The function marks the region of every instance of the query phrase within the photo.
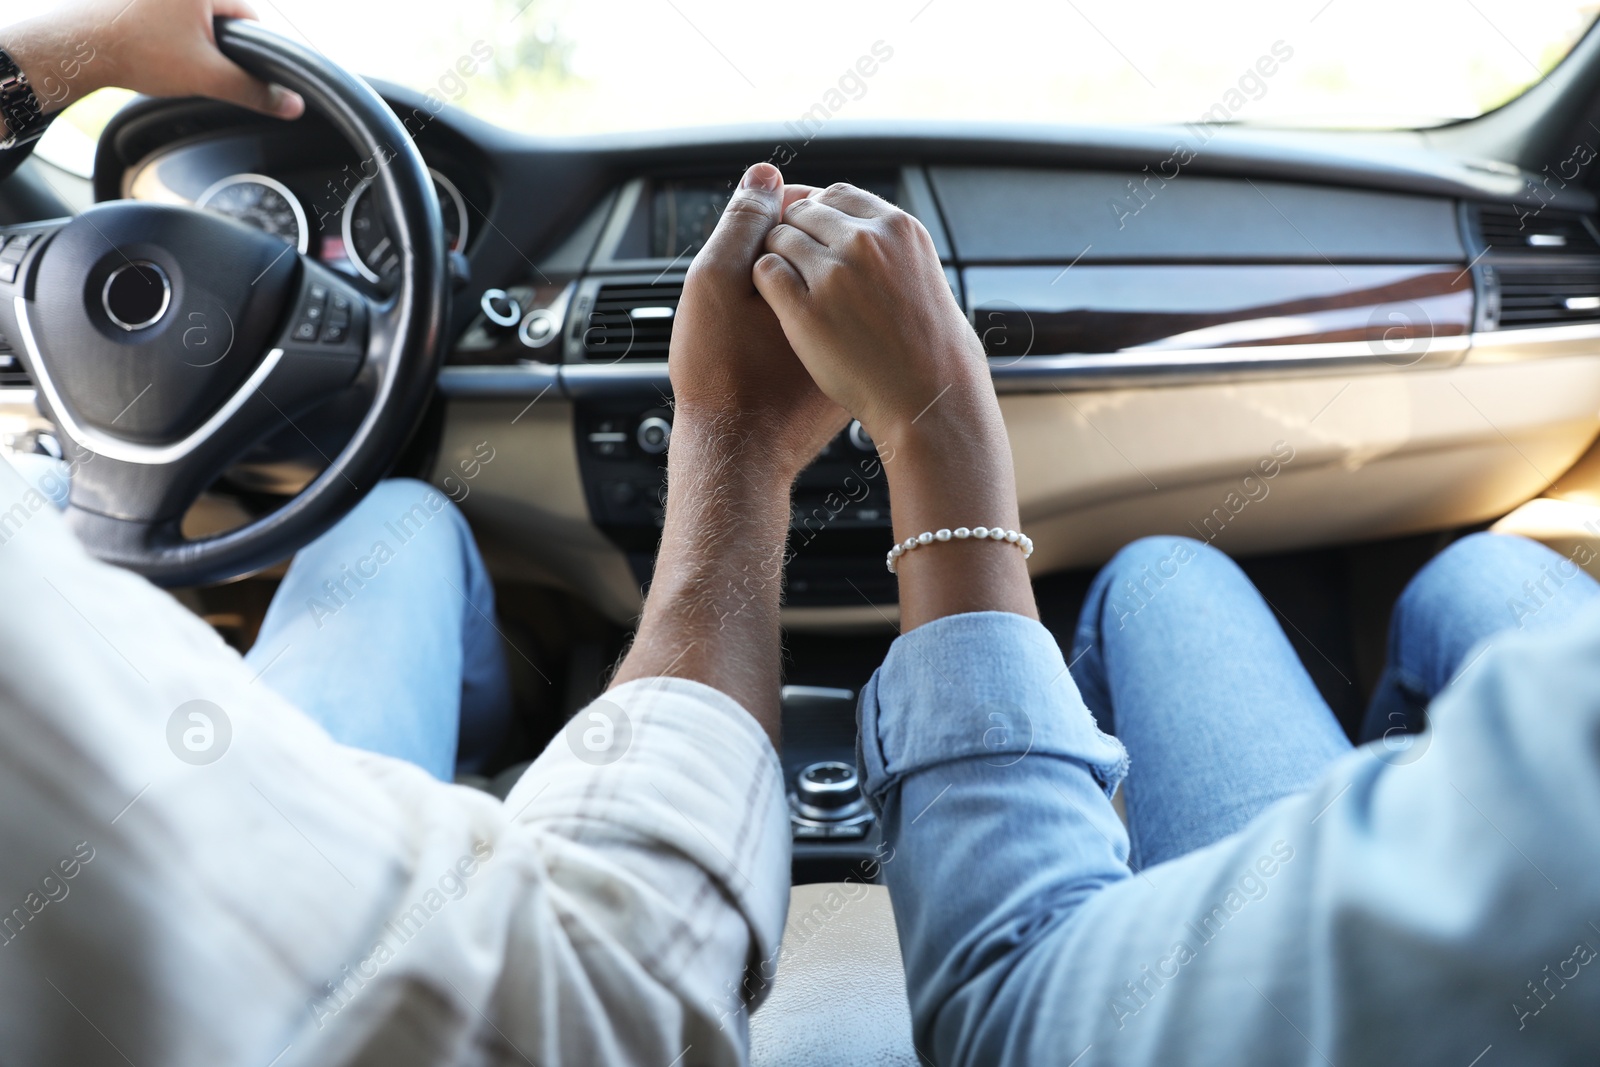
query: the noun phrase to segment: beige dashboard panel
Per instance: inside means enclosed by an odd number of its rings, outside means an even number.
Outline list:
[[[430,480],[455,499],[472,524],[489,565],[497,577],[564,588],[582,597],[611,619],[622,623],[637,615],[643,599],[624,557],[591,521],[579,474],[571,403],[546,396],[535,401],[486,399],[453,402],[448,406],[439,455]],[[492,450],[492,458],[484,462],[485,448]]]
[[[1600,506],[1568,499],[1542,497],[1523,504],[1492,526],[1493,532],[1523,536],[1541,542],[1593,576],[1600,577]]]
[[[1600,357],[1590,356],[1517,364],[1464,365],[1452,369],[1084,393],[1005,395],[1002,404],[1016,462],[1023,522],[1037,546],[1032,565],[1035,574],[1101,562],[1128,540],[1148,534],[1187,534],[1239,555],[1361,540],[1487,521],[1538,494],[1583,454],[1600,429]]]
[[[1023,522],[1038,547],[1031,564],[1034,574],[1099,564],[1130,540],[1149,534],[1188,534],[1240,555],[1362,540],[1489,521],[1536,496],[1584,454],[1600,429],[1600,354],[1520,363],[1464,364],[1450,369],[1001,396],[1016,463]],[[464,398],[450,402],[435,482],[455,495],[477,530],[497,575],[567,588],[621,623],[637,615],[641,596],[625,559],[590,521],[580,482],[570,402],[547,398],[535,401]],[[892,615],[864,606],[786,611],[790,628],[836,630],[893,626]],[[462,476],[485,446],[495,453],[470,480]]]

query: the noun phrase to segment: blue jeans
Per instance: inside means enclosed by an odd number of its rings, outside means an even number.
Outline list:
[[[447,782],[458,771],[478,771],[504,738],[511,721],[511,699],[504,651],[496,624],[493,589],[465,519],[440,490],[413,479],[384,481],[334,527],[297,554],[272,601],[255,644],[245,658],[266,684],[323,725],[339,743],[409,760]]]
[[[1125,794],[1133,868],[1152,866],[1233,834],[1276,800],[1305,789],[1351,744],[1293,650],[1273,611],[1235,563],[1213,547],[1184,537],[1151,537],[1126,546],[1094,579],[1080,617],[1069,664],[1084,699],[1104,730],[1120,738],[1132,758]],[[1557,630],[1600,594],[1600,586],[1572,562],[1536,542],[1510,536],[1475,534],[1454,543],[1417,573],[1398,600],[1390,622],[1387,666],[1374,693],[1361,739],[1403,745],[1407,732],[1422,728],[1426,704],[1481,655],[1480,645],[1509,630]]]

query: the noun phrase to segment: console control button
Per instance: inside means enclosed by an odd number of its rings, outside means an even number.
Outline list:
[[[594,424],[587,437],[590,453],[601,458],[616,458],[626,455],[627,434],[622,428],[621,420],[607,419]]]
[[[480,308],[484,316],[490,323],[503,328],[515,327],[521,319],[522,311],[520,303],[503,289],[493,288],[484,291],[480,299]]]
[[[810,820],[829,823],[843,822],[866,811],[866,805],[855,768],[849,764],[837,761],[824,761],[807,765],[797,774],[795,800],[798,813]]]
[[[544,347],[557,337],[559,329],[559,321],[553,313],[546,309],[536,309],[528,314],[522,321],[518,331],[518,339],[524,346],[535,349]]]
[[[852,420],[848,430],[848,437],[851,444],[859,451],[871,453],[876,453],[875,445],[858,420]]]
[[[661,455],[667,451],[671,437],[672,424],[664,418],[654,416],[641,420],[636,432],[636,441],[640,449],[648,455]]]

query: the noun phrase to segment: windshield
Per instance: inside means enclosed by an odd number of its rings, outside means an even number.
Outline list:
[[[1297,126],[1403,127],[1474,117],[1513,98],[1559,63],[1591,23],[1600,4],[1565,0],[1146,0],[903,0],[798,6],[730,0],[390,0],[380,5],[353,0],[258,0],[263,20],[354,70],[426,91],[502,126],[533,133],[574,134],[760,121],[791,123],[800,137],[837,118],[1046,123],[1233,122]],[[93,135],[108,108],[85,106],[76,126]],[[21,9],[53,6],[24,0]]]
[[[259,5],[266,21],[298,35],[358,71],[432,91],[493,122],[530,132],[581,133],[759,121],[910,118],[1043,123],[1128,123],[1222,121],[1300,125],[1412,126],[1476,116],[1515,96],[1558,64],[1592,21],[1599,5],[1561,0],[1152,0],[904,0],[813,5],[717,0],[393,0],[383,5],[319,0],[273,0]]]

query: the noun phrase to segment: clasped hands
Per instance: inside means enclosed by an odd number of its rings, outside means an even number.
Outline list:
[[[953,296],[931,237],[917,219],[872,194],[842,183],[825,189],[784,184],[778,168],[764,162],[748,169],[712,236],[689,270],[677,315],[669,359],[678,428],[706,429],[774,492],[786,494],[794,477],[854,415],[886,456],[960,426],[958,433],[998,416],[981,345]]]
[[[785,529],[792,480],[853,415],[877,445],[889,481],[895,540],[955,526],[1020,527],[1012,456],[981,343],[953,296],[932,239],[917,218],[853,186],[785,186],[778,168],[764,162],[748,169],[712,236],[689,269],[668,355],[676,408],[669,472],[669,509],[718,502],[726,525],[781,511]],[[987,609],[1036,615],[1022,554],[958,541],[900,568],[900,609],[905,630],[948,614]]]

